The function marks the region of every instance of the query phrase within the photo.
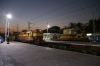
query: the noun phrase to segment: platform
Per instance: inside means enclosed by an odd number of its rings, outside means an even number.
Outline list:
[[[0,44],[0,66],[100,66],[100,56],[91,55],[87,54],[80,53],[68,51],[58,49],[46,47],[36,45],[26,44],[28,43],[14,42],[10,42],[10,44],[8,44],[4,43]]]

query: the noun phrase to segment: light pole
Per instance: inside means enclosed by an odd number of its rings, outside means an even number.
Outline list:
[[[6,20],[5,31],[5,41],[6,43],[7,35],[7,18],[6,16]]]
[[[7,14],[6,21],[6,30],[5,31],[6,35],[5,40],[7,39],[7,44],[9,44],[9,20],[12,16],[9,14]],[[6,31],[7,29],[7,33]]]
[[[47,32],[48,34],[48,29],[50,26],[47,22]]]
[[[94,12],[93,14],[93,35],[94,35],[93,39],[94,37],[93,41],[95,42],[95,27],[94,16]]]

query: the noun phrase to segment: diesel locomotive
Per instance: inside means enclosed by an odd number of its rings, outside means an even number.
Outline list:
[[[44,43],[43,38],[43,34],[42,30],[38,29],[37,29],[33,31],[20,32],[17,36],[17,41],[30,43],[30,42],[35,44],[39,44]]]

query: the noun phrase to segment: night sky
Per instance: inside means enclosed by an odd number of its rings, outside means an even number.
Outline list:
[[[37,28],[38,29],[46,29],[47,27],[46,28],[47,23],[51,26],[58,26],[62,28],[65,26],[68,26],[70,22],[72,22],[77,23],[75,22],[89,23],[87,22],[91,19],[93,19],[93,12],[94,14],[94,18],[98,19],[100,16],[100,0],[0,0],[0,28],[4,28],[6,20],[6,14],[10,13],[12,15],[12,19],[10,19],[10,31],[16,31],[17,24],[19,25],[19,29],[17,30],[22,31],[24,29],[28,29],[28,22],[29,22],[33,23],[31,25],[31,30],[33,30]],[[4,33],[4,29],[0,29],[0,33],[2,30]]]

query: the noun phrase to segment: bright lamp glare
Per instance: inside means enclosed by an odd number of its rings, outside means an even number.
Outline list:
[[[7,18],[11,18],[13,17],[9,14],[8,13]]]
[[[48,28],[51,26],[47,25]]]
[[[90,33],[88,34],[87,35],[87,36],[91,36],[93,34]]]

